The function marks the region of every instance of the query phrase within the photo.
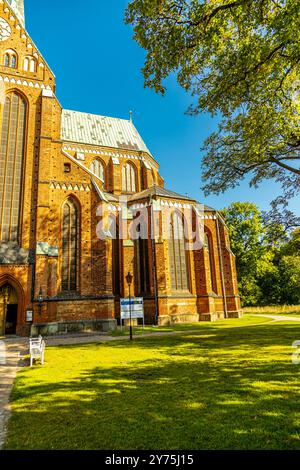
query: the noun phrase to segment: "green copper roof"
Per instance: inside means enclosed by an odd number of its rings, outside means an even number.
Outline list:
[[[145,152],[151,155],[149,150],[140,135],[131,121],[122,119],[90,114],[68,110],[62,110],[61,140],[92,145],[139,151]]]
[[[24,4],[24,0],[7,0],[8,3],[14,11],[17,16],[22,24],[24,27],[25,25],[25,19]]]

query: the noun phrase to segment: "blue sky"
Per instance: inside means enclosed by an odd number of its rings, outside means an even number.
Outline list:
[[[268,181],[258,189],[250,189],[246,181],[238,187],[218,196],[213,195],[204,198],[201,188],[201,157],[200,148],[204,140],[216,127],[216,122],[208,115],[203,115],[196,118],[187,116],[185,112],[192,99],[170,78],[167,83],[168,90],[165,98],[152,91],[144,88],[141,71],[146,53],[132,40],[132,29],[123,22],[127,0],[39,0],[25,0],[26,22],[27,30],[56,75],[57,79],[57,96],[63,107],[80,111],[122,118],[129,118],[129,111],[132,110],[134,123],[154,156],[160,164],[160,171],[165,180],[166,188],[188,195],[219,209],[235,201],[250,201],[256,203],[263,211],[269,209],[269,202],[277,196],[281,188]],[[295,199],[290,206],[300,216],[300,206]]]

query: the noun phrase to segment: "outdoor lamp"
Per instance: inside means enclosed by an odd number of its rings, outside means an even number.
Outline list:
[[[133,280],[133,276],[129,271],[126,277],[126,280],[129,287],[131,286]]]

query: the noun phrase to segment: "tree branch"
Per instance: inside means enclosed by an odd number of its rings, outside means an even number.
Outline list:
[[[208,15],[207,14],[205,18],[204,16],[204,21],[206,21],[206,27],[214,17],[221,11],[229,9],[246,4],[247,3],[252,3],[252,0],[241,0],[239,1],[235,1],[225,5],[221,5],[217,7]],[[201,22],[198,23],[198,24],[199,25]]]
[[[273,163],[274,163],[282,168],[283,168],[289,171],[298,175],[300,175],[300,169],[298,169],[294,168],[289,165],[286,164],[281,161],[278,160],[274,157],[270,157],[270,161]]]

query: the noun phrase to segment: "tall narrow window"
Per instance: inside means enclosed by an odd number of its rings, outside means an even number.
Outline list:
[[[69,199],[63,204],[62,225],[62,291],[76,291],[78,288],[78,282],[79,236],[79,211],[77,205],[73,199]]]
[[[29,69],[29,60],[30,59],[26,58],[24,60],[24,71],[28,71]]]
[[[12,54],[11,57],[11,66],[12,68],[16,68],[17,64],[17,59],[15,54]]]
[[[136,190],[136,174],[134,166],[130,163],[128,162],[123,166],[122,171],[122,187],[123,191],[128,192],[135,192]]]
[[[208,254],[209,260],[209,268],[211,284],[212,291],[216,293],[217,291],[216,282],[215,269],[213,257],[213,247],[211,237],[205,231],[205,243]]]
[[[37,64],[35,57],[29,56],[24,59],[24,67],[23,65],[24,71],[28,71],[32,73],[36,72]]]
[[[22,190],[22,170],[24,157],[25,137],[26,115],[26,102],[18,93],[10,93],[5,100],[2,123],[0,150],[0,241],[11,241],[18,242],[19,236],[20,202]]]
[[[7,52],[4,56],[4,65],[5,67],[9,67],[10,65],[10,56]]]
[[[104,182],[105,182],[104,167],[104,166],[101,161],[97,160],[94,160],[91,165],[90,168],[90,170]]]
[[[149,248],[148,240],[140,238],[135,241],[136,259],[137,285],[137,295],[144,295],[150,293],[150,283],[149,262],[149,255],[148,246]]]
[[[35,59],[31,58],[30,61],[30,72],[34,73],[35,71],[36,73],[36,63]]]
[[[169,260],[170,270],[171,286],[172,290],[178,290],[185,291],[189,289],[188,274],[188,267],[185,246],[184,228],[181,214],[174,212],[171,217],[170,227],[169,250]]]

